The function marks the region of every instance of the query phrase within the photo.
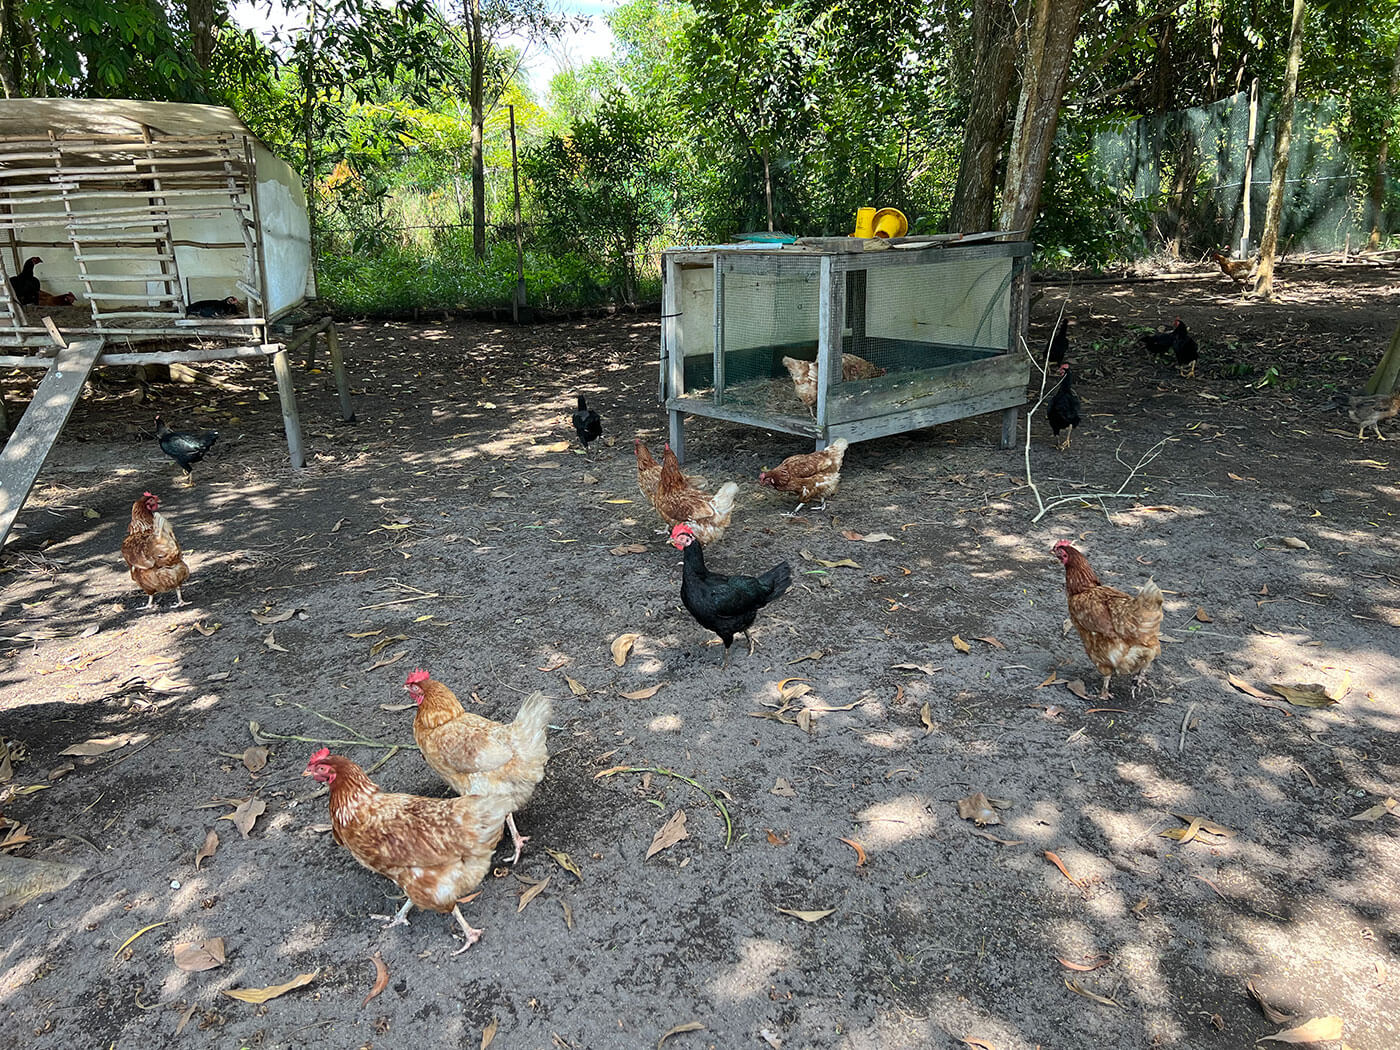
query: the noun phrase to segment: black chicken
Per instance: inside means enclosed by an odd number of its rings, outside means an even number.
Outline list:
[[[40,282],[33,272],[35,265],[42,262],[42,258],[35,256],[26,260],[20,273],[10,278],[10,283],[16,298],[21,305],[37,305],[39,301],[40,287]]]
[[[207,318],[240,316],[243,312],[243,308],[238,299],[232,296],[221,299],[206,299],[196,301],[190,304],[187,310],[187,316]]]
[[[572,416],[572,424],[586,452],[590,442],[599,438],[602,434],[601,419],[597,412],[588,408],[584,397],[580,394],[577,398],[577,407]]]
[[[1194,378],[1199,352],[1196,340],[1188,333],[1186,325],[1178,317],[1174,323],[1172,347],[1179,371],[1185,376]]]
[[[1073,430],[1080,422],[1080,399],[1072,388],[1071,375],[1068,364],[1061,364],[1059,371],[1059,383],[1048,405],[1047,416],[1056,440],[1061,430],[1068,430],[1063,444],[1059,445],[1061,450],[1068,450]]]
[[[200,461],[219,436],[218,431],[209,431],[197,434],[171,431],[158,414],[155,420],[157,428],[156,435],[162,451],[176,461],[184,472],[188,485],[193,485],[192,465]]]
[[[1175,338],[1175,329],[1164,331],[1155,331],[1141,334],[1139,338],[1143,345],[1150,351],[1156,354],[1165,355],[1172,352]]]
[[[670,543],[683,551],[684,558],[681,594],[682,602],[698,623],[717,634],[725,645],[724,668],[729,667],[730,649],[735,633],[743,633],[753,651],[753,643],[748,631],[754,622],[758,610],[784,593],[791,584],[790,568],[786,562],[780,563],[761,576],[727,576],[707,571],[702,546],[689,525],[682,523],[672,529]]]

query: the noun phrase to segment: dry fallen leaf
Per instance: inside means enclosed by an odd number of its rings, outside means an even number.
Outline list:
[[[956,634],[952,638],[952,643],[957,651],[964,653],[970,653],[970,645]]]
[[[663,1034],[657,1042],[657,1048],[660,1049],[665,1041],[673,1036],[688,1032],[704,1030],[706,1026],[698,1021],[692,1021],[676,1025]]]
[[[792,909],[779,907],[775,910],[781,913],[796,917],[806,922],[816,922],[835,913],[835,909],[809,910]]]
[[[258,625],[272,625],[290,620],[296,615],[297,610],[293,608],[286,608],[275,612],[259,613],[251,613],[252,618]]]
[[[641,634],[631,633],[624,633],[615,638],[611,644],[610,649],[615,665],[620,667],[624,665],[627,657],[636,642],[641,638]]]
[[[216,967],[226,962],[224,944],[222,937],[215,937],[196,942],[178,943],[174,946],[174,960],[178,968],[187,972],[205,971]]]
[[[656,694],[666,683],[657,683],[657,684],[638,690],[618,693],[621,698],[632,700],[645,700],[650,698]]]
[[[212,858],[219,845],[219,838],[216,832],[211,829],[207,834],[204,842],[194,856],[194,865],[197,872],[201,865],[204,860]]]
[[[686,811],[682,809],[676,812],[655,834],[644,858],[649,859],[657,853],[668,848],[678,842],[689,837],[685,827],[686,821]]]
[[[1303,540],[1296,537],[1283,537],[1281,541],[1284,546],[1291,549],[1311,550],[1310,546]],[[1275,1037],[1266,1037],[1269,1038],[1277,1038]]]
[[[1292,685],[1285,685],[1281,683],[1271,683],[1270,688],[1280,695],[1292,705],[1313,708],[1324,708],[1332,706],[1338,702],[1325,685],[1311,683]]]
[[[1265,1000],[1252,981],[1248,981],[1246,987],[1252,997],[1256,1000],[1267,1020],[1274,1024],[1281,1024],[1292,1020],[1293,1015],[1278,1009]]]
[[[318,970],[310,973],[301,974],[287,982],[279,985],[260,988],[223,989],[222,994],[248,1003],[261,1004],[297,988],[302,987],[312,982],[318,974]]]
[[[849,558],[844,558],[837,560],[830,560],[815,558],[816,562],[826,568],[845,567],[860,569],[860,564]]]
[[[246,769],[251,773],[257,773],[266,766],[269,755],[268,748],[261,746],[251,746],[244,750],[241,760]]]
[[[400,651],[392,656],[385,659],[379,660],[365,669],[366,674],[378,669],[393,665],[401,660],[408,654],[408,650],[400,650]]]
[[[1088,990],[1075,982],[1065,978],[1064,981],[1065,987],[1076,994],[1104,1005],[1120,1007],[1121,1009],[1121,1004],[1110,998],[1099,995]]]
[[[860,844],[849,838],[841,837],[839,840],[852,848],[856,854],[856,867],[865,866],[867,859],[866,853]]]
[[[998,639],[994,636],[979,636],[974,639],[980,641],[1000,650],[1005,650],[1006,646]]]
[[[256,798],[250,798],[239,803],[234,811],[217,819],[224,820],[229,820],[233,822],[244,838],[248,838],[257,818],[265,812],[266,804],[263,800]]]
[[[1357,822],[1372,822],[1387,814],[1400,814],[1400,803],[1394,798],[1389,797],[1384,800],[1349,818],[1349,820]]]
[[[812,691],[812,687],[806,679],[791,678],[779,683],[779,697],[782,702],[787,703],[803,696]]]
[[[499,1019],[494,1017],[482,1032],[480,1050],[486,1050],[490,1046],[496,1035],[499,1028]]]
[[[543,880],[530,886],[521,893],[518,903],[517,913],[522,912],[529,903],[543,891],[551,880],[552,876],[547,876]]]
[[[634,543],[611,548],[609,552],[611,555],[620,556],[632,554],[644,553],[647,549],[645,545]]]
[[[1198,607],[1195,613],[1195,618],[1198,622],[1205,623],[1209,623],[1213,622],[1213,618],[1201,607]]]
[[[565,675],[565,681],[572,694],[576,696],[582,696],[588,694],[588,689],[583,685],[572,677]]]
[[[1066,968],[1080,972],[1092,972],[1108,964],[1110,960],[1108,956],[1099,956],[1087,963],[1077,963],[1057,956],[1057,961]]]
[[[975,1036],[963,1037],[962,1042],[966,1045],[976,1048],[976,1050],[998,1050],[994,1044]]]
[[[551,672],[571,662],[571,658],[567,656],[559,655],[552,659],[548,664],[537,668],[540,672]]]
[[[60,755],[89,757],[101,755],[116,749],[148,739],[145,733],[123,733],[115,735],[90,739],[82,743],[73,745],[61,751]]]
[[[1049,861],[1058,869],[1065,878],[1078,888],[1085,889],[1083,882],[1071,875],[1066,867],[1056,853],[1049,851],[1045,851],[1043,855]]]
[[[381,993],[387,985],[389,977],[388,969],[379,952],[375,951],[371,956],[371,960],[375,966],[376,976],[373,986],[362,1001],[362,1008]]]
[[[580,882],[583,881],[581,871],[577,865],[572,859],[568,853],[546,848],[548,855],[562,868],[576,877]]]
[[[789,781],[782,777],[777,777],[774,786],[769,793],[781,797],[795,797],[796,792]]]
[[[1084,680],[1076,679],[1064,683],[1067,689],[1079,698],[1087,700],[1090,698]]]
[[[262,640],[264,645],[269,650],[286,653],[290,651],[278,643],[275,638],[275,632],[270,631],[268,636]]]
[[[1249,695],[1259,699],[1282,699],[1281,697],[1261,690],[1233,674],[1227,674],[1227,682],[1235,688]]]
[[[1315,1043],[1341,1039],[1344,1023],[1340,1016],[1325,1016],[1311,1019],[1303,1024],[1272,1035],[1262,1036],[1257,1041],[1274,1041],[1294,1044]]]
[[[927,700],[922,706],[920,712],[920,718],[925,730],[925,734],[934,730],[934,724],[931,715],[930,703]]]
[[[957,800],[958,810],[960,818],[971,820],[979,826],[1001,823],[995,810],[1010,808],[1011,801],[990,798],[980,791],[970,796]]]
[[[193,625],[195,630],[199,632],[202,636],[207,637],[211,636],[221,628],[222,623],[215,623],[210,626],[206,627],[202,621],[198,621]]]

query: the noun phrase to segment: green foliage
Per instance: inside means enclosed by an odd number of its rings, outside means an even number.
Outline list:
[[[559,250],[575,244],[600,259],[623,301],[631,301],[635,294],[638,251],[661,232],[672,210],[672,187],[666,145],[650,115],[619,91],[607,95],[591,118],[575,122],[568,136],[555,135],[527,152],[522,163],[535,200],[534,213],[544,220],[544,242]]]
[[[323,256],[318,267],[320,295],[337,312],[348,315],[409,313],[415,310],[510,308],[516,285],[516,260],[513,246],[497,245],[485,261],[477,261],[472,254],[469,231],[459,231],[456,237],[445,239],[428,252],[415,248],[387,247],[370,254],[335,253]],[[578,254],[530,251],[525,255],[525,277],[529,304],[549,310],[566,310],[602,305],[610,301],[607,288],[596,280],[596,271],[590,260]]]

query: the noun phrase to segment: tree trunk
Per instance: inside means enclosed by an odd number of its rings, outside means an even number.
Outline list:
[[[995,175],[998,157],[1006,140],[1008,99],[1015,74],[1015,30],[1019,14],[1007,0],[975,0],[972,21],[974,55],[968,114],[966,119],[960,164],[947,229],[952,232],[979,232],[990,228],[996,197]]]
[[[1255,293],[1265,298],[1272,298],[1274,266],[1285,193],[1292,126],[1303,40],[1303,32],[1306,10],[1306,0],[1294,0],[1289,53],[1285,73],[1285,80],[1276,118],[1275,153],[1265,225],[1261,241],[1260,259],[1256,276]]]
[[[1022,76],[1022,85],[1006,168],[1006,180],[1001,200],[998,224],[1001,229],[1029,232],[1034,222],[1082,12],[1085,0],[1034,0],[1027,61]]]
[[[772,233],[775,229],[773,199],[773,186],[771,172],[769,146],[765,141],[761,154],[763,164],[765,197],[767,221],[767,230]]]
[[[486,257],[486,223],[484,153],[483,149],[484,129],[484,79],[488,50],[483,33],[480,0],[464,0],[470,56],[469,102],[471,113],[471,171],[473,223],[473,253],[478,260]]]
[[[1384,210],[1387,173],[1388,141],[1393,127],[1389,114],[1400,91],[1400,46],[1398,46],[1389,84],[1387,115],[1382,123],[1375,169],[1372,176],[1369,198],[1370,232],[1367,243],[1367,250],[1374,251],[1379,248]]]
[[[1241,205],[1242,221],[1238,257],[1242,259],[1250,256],[1250,249],[1252,214],[1252,180],[1257,144],[1257,130],[1259,82],[1257,77],[1252,80],[1250,90],[1249,115],[1246,150],[1242,178]]]
[[[1173,259],[1181,259],[1183,241],[1189,241],[1190,213],[1193,205],[1195,184],[1199,168],[1199,161],[1196,144],[1190,132],[1190,127],[1184,122],[1179,137],[1172,194],[1169,199],[1168,216],[1174,234],[1168,246],[1168,254]]]
[[[0,83],[6,98],[17,98],[23,96],[25,43],[22,37],[16,10],[19,0],[0,0]]]
[[[191,49],[193,56],[200,67],[207,71],[214,51],[215,41],[216,16],[214,0],[185,0],[185,9],[191,41]]]

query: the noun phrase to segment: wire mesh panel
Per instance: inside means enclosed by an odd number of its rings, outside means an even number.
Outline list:
[[[722,398],[726,403],[759,407],[778,412],[807,411],[794,400],[794,383],[785,359],[808,362],[816,360],[819,339],[820,285],[819,260],[815,257],[775,268],[775,273],[756,273],[733,262],[721,263],[720,313],[718,327],[721,348]]]
[[[704,265],[691,263],[677,267],[676,315],[674,319],[674,345],[669,351],[682,357],[681,388],[675,394],[692,394],[712,391],[715,383],[714,368],[714,322],[715,272],[713,264]]]

